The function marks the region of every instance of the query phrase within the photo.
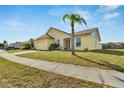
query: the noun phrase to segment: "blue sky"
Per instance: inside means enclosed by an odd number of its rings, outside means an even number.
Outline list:
[[[0,42],[3,42],[3,40],[7,40],[10,43],[18,41],[25,41],[31,39],[29,38],[34,38],[34,39],[44,34],[49,28],[50,27],[54,27],[62,30],[66,32],[71,33],[70,28],[69,24],[68,26],[68,20],[65,24],[62,19],[62,18],[64,14],[71,13],[75,13],[79,14],[85,18],[88,24],[88,28],[83,25],[77,25],[76,23],[75,30],[76,31],[78,31],[83,30],[89,28],[95,27],[99,27],[100,34],[101,36],[102,42],[118,42],[123,41],[124,43],[124,10],[124,6],[118,6],[120,5],[112,6],[111,5],[105,6],[84,6],[86,5],[78,6],[71,6],[73,5],[67,6],[49,6],[43,5],[41,6],[0,6]]]

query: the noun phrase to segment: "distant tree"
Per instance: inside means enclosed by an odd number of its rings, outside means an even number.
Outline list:
[[[4,44],[2,43],[0,43],[0,48],[4,48]]]
[[[31,47],[33,50],[34,46],[34,39],[30,38],[32,39],[29,40],[31,44]]]
[[[4,47],[5,49],[8,45],[8,43],[5,39],[3,42]]]
[[[29,42],[25,42],[22,44],[22,48],[25,49],[31,49],[31,43]]]

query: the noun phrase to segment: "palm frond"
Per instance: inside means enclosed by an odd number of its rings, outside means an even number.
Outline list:
[[[63,16],[63,20],[64,22],[66,21],[64,20],[68,18],[69,20],[69,15],[67,14]]]
[[[79,24],[81,24],[81,20],[79,18],[75,18],[75,22]]]
[[[85,24],[87,27],[87,24],[84,18],[77,14],[67,14],[63,16],[63,20],[65,23],[65,19],[69,19],[72,25],[72,22],[74,26],[75,23],[81,24]]]
[[[80,18],[82,24],[82,21],[87,27],[87,23],[83,17]]]

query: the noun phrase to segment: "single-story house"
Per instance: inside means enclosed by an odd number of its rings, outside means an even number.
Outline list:
[[[52,27],[51,28],[50,27],[46,33],[35,40],[34,39],[34,43],[35,49],[40,50],[49,50],[50,45],[55,43],[58,44],[60,49],[63,50],[71,50],[71,34],[60,30]],[[100,49],[99,42],[101,41],[99,32],[98,28],[91,28],[93,29],[82,30],[84,31],[75,32],[74,37],[74,44],[75,50],[82,50],[86,49],[86,48],[90,50],[95,49]]]
[[[110,42],[106,43],[100,43],[102,47],[102,49],[124,49],[124,42]]]
[[[9,48],[10,47],[17,49],[21,49],[23,47],[21,46],[23,42],[16,42],[14,43],[9,44]]]

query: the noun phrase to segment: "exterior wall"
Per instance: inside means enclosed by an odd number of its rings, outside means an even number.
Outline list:
[[[21,44],[23,43],[19,43],[17,42],[15,47],[21,49],[22,48]]]
[[[94,34],[91,34],[87,35],[89,34],[81,36],[76,36],[75,39],[75,50],[84,50],[86,48],[90,49],[88,50],[97,49],[101,49],[99,43],[99,39],[96,32],[92,33]],[[81,39],[81,46],[76,46],[76,38],[77,38],[80,37]]]
[[[35,49],[40,50],[47,50],[47,39],[41,39],[43,40],[39,40],[35,41]]]
[[[55,41],[54,39],[47,39],[47,49],[49,50],[50,45],[56,42]]]
[[[91,44],[90,39],[90,35],[85,35],[81,36],[77,36],[74,38],[75,44],[75,50],[85,50],[83,49],[88,48],[90,50],[91,49],[90,45],[91,47],[90,42]],[[76,38],[81,38],[81,46],[76,46]]]
[[[91,36],[91,42],[93,42],[92,47],[92,49],[101,49],[99,42],[101,42],[99,40],[98,33],[96,31],[92,33]]]
[[[57,40],[60,40],[60,48],[63,49],[64,49],[64,38],[70,38],[70,35],[63,33],[65,32],[58,31],[54,29],[52,29],[47,33],[54,38],[55,38],[55,43],[57,43]]]
[[[54,43],[54,39],[41,39],[43,40],[39,40],[35,41],[35,48],[38,50],[49,50],[49,48],[52,42],[53,43]]]

